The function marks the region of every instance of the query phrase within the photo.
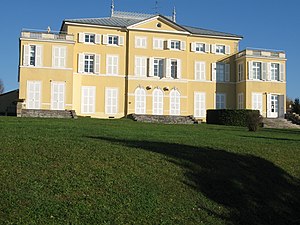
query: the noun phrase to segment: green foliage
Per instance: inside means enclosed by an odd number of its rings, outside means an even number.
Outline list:
[[[299,98],[296,98],[293,104],[292,105],[292,112],[299,114],[300,114],[300,105]]]
[[[219,109],[217,110],[207,110],[207,123],[210,124],[226,125],[231,126],[242,126],[247,127],[248,125],[248,117],[250,114],[254,114],[258,116],[260,115],[258,110],[241,110],[223,109]]]
[[[300,205],[300,159],[299,154],[300,130],[263,129],[258,133],[249,132],[243,127],[231,127],[202,124],[198,125],[169,125],[140,123],[125,119],[119,120],[105,120],[82,118],[75,120],[16,118],[0,117],[0,182],[0,224],[179,224],[228,225],[241,224],[245,225],[262,224],[280,225],[297,223],[300,219],[299,209]]]
[[[253,111],[251,112],[249,112],[247,116],[248,116],[247,120],[247,124],[249,131],[251,131],[256,132],[262,122],[263,118],[262,120],[261,114],[260,116],[257,112]]]

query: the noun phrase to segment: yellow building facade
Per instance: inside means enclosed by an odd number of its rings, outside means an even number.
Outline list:
[[[56,33],[50,32],[22,31],[20,41],[20,59],[19,76],[20,90],[19,98],[23,100],[22,108],[40,110],[75,110],[78,115],[99,118],[119,118],[132,114],[188,116],[192,114],[195,118],[205,120],[207,109],[225,108],[236,109],[258,109],[264,117],[281,117],[285,114],[286,78],[285,66],[286,60],[285,53],[281,51],[247,49],[239,52],[239,43],[241,36],[227,33],[180,25],[172,18],[156,15],[141,14],[122,12],[114,12],[112,17],[88,19],[74,19],[64,20],[60,32]]]

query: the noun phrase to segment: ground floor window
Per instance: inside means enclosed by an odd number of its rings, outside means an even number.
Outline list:
[[[216,109],[225,109],[226,107],[226,95],[223,93],[219,93],[217,94],[216,95]]]
[[[108,114],[117,114],[118,112],[118,89],[116,88],[106,88],[105,97],[105,113]]]
[[[197,117],[205,117],[206,115],[206,94],[204,93],[199,92],[195,92],[194,95],[194,116]]]
[[[146,91],[142,88],[137,88],[135,91],[135,113],[138,114],[145,114],[146,112]]]
[[[82,89],[81,110],[81,113],[86,114],[96,113],[95,112],[95,103],[96,87],[92,86],[83,86]]]
[[[170,95],[170,115],[180,115],[180,94],[178,90],[173,90],[175,89],[171,90]]]
[[[262,113],[263,108],[262,97],[262,93],[252,93],[252,109],[255,110],[259,110],[260,112],[261,115]]]
[[[163,91],[157,88],[153,92],[153,115],[163,115]]]

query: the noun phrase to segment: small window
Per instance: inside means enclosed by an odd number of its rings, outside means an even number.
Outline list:
[[[33,66],[37,65],[36,64],[36,46],[34,45],[30,45],[30,64],[28,65]]]
[[[164,49],[164,39],[160,39],[154,38],[153,41],[153,49],[162,50]]]
[[[164,59],[154,59],[154,76],[157,77],[162,78],[164,74]]]
[[[216,45],[216,53],[223,54],[225,54],[225,45]]]
[[[119,36],[112,35],[108,35],[108,44],[113,45],[118,45],[119,43]]]
[[[135,37],[135,48],[147,48],[147,37]]]
[[[195,46],[195,51],[198,52],[205,52],[205,44],[203,43],[196,43]]]
[[[170,43],[170,49],[179,50],[180,50],[180,41],[171,40]]]
[[[259,62],[253,62],[253,67],[252,65],[253,73],[253,79],[260,80],[261,78],[261,63]]]
[[[279,64],[277,63],[271,63],[271,80],[274,81],[278,81],[279,79]]]
[[[95,43],[95,34],[85,34],[85,43]]]
[[[87,73],[94,73],[94,64],[95,56],[93,55],[85,55],[84,62],[84,72]]]

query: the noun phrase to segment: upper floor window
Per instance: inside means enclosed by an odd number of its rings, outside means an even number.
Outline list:
[[[101,36],[100,34],[86,33],[79,33],[79,43],[96,44],[100,44],[101,40]]]
[[[241,63],[239,64],[238,65],[238,81],[240,81],[244,80],[244,65],[245,64]]]
[[[216,68],[216,80],[220,82],[224,82],[225,80],[225,64],[221,63],[217,63]]]
[[[118,46],[124,45],[124,38],[123,36],[113,35],[103,35],[103,44],[107,45],[111,45]]]
[[[280,80],[279,79],[279,64],[277,63],[271,63],[271,69],[270,67],[271,71],[271,80],[276,81]]]
[[[54,46],[53,45],[52,54],[53,54],[52,57],[52,66],[56,68],[64,68],[66,67],[65,63],[66,65],[66,47]]]
[[[154,76],[157,77],[162,78],[164,74],[164,59],[155,58],[153,64]]]
[[[175,79],[175,77],[176,79],[178,75],[177,71],[178,73],[178,64],[177,60],[173,59],[171,61],[171,77]]]
[[[110,75],[117,75],[119,74],[118,70],[120,69],[118,68],[119,62],[119,56],[117,55],[107,55],[107,60],[106,64],[107,74]]]
[[[78,73],[84,73],[95,74],[99,74],[100,72],[100,55],[96,54],[87,54],[81,53],[77,56],[79,57],[78,64]]]
[[[140,57],[136,56],[135,59],[135,75],[138,76],[146,76],[147,74],[147,57]]]
[[[170,42],[170,49],[173,49],[180,50],[180,41],[172,40]]]
[[[27,66],[40,67],[42,66],[42,46],[36,45],[24,45],[23,52],[23,66]]]
[[[173,50],[185,50],[186,48],[186,43],[185,41],[173,40],[168,40],[167,43],[167,48]]]
[[[95,43],[95,34],[85,34],[85,43]]]
[[[140,37],[136,36],[135,39],[135,48],[147,48],[147,37]]]
[[[200,81],[206,80],[206,66],[205,62],[200,61],[196,61],[195,64],[195,80],[202,80]]]
[[[225,54],[225,45],[216,45],[216,53]]]
[[[153,38],[153,49],[162,50],[164,49],[164,39]]]
[[[259,62],[253,62],[252,66],[253,72],[253,79],[261,80],[259,79],[261,79],[261,63]]]

